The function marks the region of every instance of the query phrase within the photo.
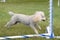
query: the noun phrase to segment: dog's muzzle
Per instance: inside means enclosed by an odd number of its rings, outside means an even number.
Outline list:
[[[42,19],[42,21],[46,21],[48,19]]]
[[[41,21],[45,21],[47,20],[43,20]]]

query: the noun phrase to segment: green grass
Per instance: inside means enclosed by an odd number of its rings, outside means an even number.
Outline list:
[[[25,1],[19,2],[18,0],[16,3],[16,0],[14,1],[8,0],[10,1],[8,1],[5,3],[0,3],[0,36],[8,36],[21,35],[30,34],[34,34],[34,32],[31,28],[27,26],[22,24],[18,24],[13,26],[8,29],[8,28],[4,26],[10,19],[10,14],[9,16],[8,11],[10,11],[10,10],[16,13],[20,13],[28,15],[31,15],[35,13],[35,11],[40,11],[38,10],[44,11],[47,18],[49,18],[49,11],[48,7],[49,9],[49,5],[47,1],[48,0],[45,1],[41,0],[43,1],[36,0],[38,1],[34,0],[36,1],[30,1],[32,0],[28,1],[27,0]],[[54,25],[53,28],[54,26],[54,31],[55,35],[60,35],[60,31],[59,33],[60,27],[60,18],[59,20],[60,16],[60,12],[59,14],[60,10],[60,7],[57,6],[57,1],[54,1],[53,11],[54,17],[54,23],[53,21]],[[48,20],[44,22],[40,22],[40,26],[42,27],[42,30],[39,30],[38,28],[39,33],[44,33],[46,30],[46,26],[49,25],[48,22]],[[39,37],[35,38],[37,37],[32,37],[34,38],[21,39],[11,39],[14,40],[49,40],[41,37]],[[48,39],[51,40],[60,40],[58,39]]]

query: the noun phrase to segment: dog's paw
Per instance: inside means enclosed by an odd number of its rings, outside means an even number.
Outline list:
[[[9,26],[7,25],[4,26],[7,28],[9,28]]]

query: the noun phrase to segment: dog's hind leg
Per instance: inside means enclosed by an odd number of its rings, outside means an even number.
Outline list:
[[[20,21],[16,21],[14,24],[14,25],[20,23]]]
[[[16,20],[15,19],[11,19],[5,26],[9,28],[11,26],[15,24],[16,24]]]

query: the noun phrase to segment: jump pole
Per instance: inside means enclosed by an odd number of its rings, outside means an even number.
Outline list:
[[[50,33],[50,38],[54,38],[53,26],[53,0],[51,0],[49,1],[50,7],[50,23],[49,21],[50,24],[49,25],[50,29],[51,33],[50,31],[51,35]]]
[[[51,31],[50,34],[51,32],[50,37],[51,38],[56,38],[60,39],[60,36],[55,36],[53,30],[53,0],[50,0],[50,23],[49,27],[52,28],[48,31]],[[59,5],[59,0],[58,1],[58,7]]]

